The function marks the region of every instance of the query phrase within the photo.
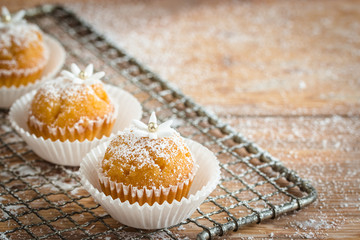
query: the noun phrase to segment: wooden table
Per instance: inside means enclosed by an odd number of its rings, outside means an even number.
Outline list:
[[[223,120],[278,158],[288,167],[297,171],[302,178],[310,180],[317,190],[319,196],[317,201],[305,209],[241,229],[239,232],[228,234],[222,239],[274,239],[323,238],[360,239],[360,43],[360,4],[357,0],[335,1],[231,1],[135,1],[76,1],[61,1],[111,38],[154,71],[180,87],[183,92],[213,111]],[[12,10],[30,7],[36,4],[55,1],[29,1],[19,0],[5,1],[1,0],[0,5],[7,5]]]

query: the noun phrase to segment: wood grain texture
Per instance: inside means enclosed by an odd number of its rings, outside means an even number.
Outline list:
[[[183,92],[214,111],[226,122],[278,158],[288,167],[297,171],[302,178],[309,179],[318,191],[319,197],[315,203],[300,211],[291,213],[244,228],[218,239],[299,239],[303,238],[334,239],[360,239],[360,42],[360,4],[357,0],[335,1],[259,1],[101,1],[81,1],[75,2],[64,0],[62,2],[114,40],[121,46],[153,70],[177,85]],[[0,5],[6,4],[12,10],[34,6],[39,3],[56,1],[24,1],[18,0],[6,1],[0,0]],[[194,238],[197,228],[187,227],[178,231]]]

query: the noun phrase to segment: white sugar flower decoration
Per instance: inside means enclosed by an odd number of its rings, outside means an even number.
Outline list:
[[[142,122],[138,120],[133,120],[133,123],[136,128],[133,130],[135,135],[139,137],[149,137],[150,139],[154,139],[173,136],[172,135],[176,132],[175,130],[171,128],[172,120],[169,120],[163,123],[158,126],[157,124],[157,120],[155,112],[152,112],[151,116],[150,117],[148,125],[147,125]]]
[[[18,12],[13,15],[10,14],[9,10],[5,7],[3,5],[1,12],[0,24],[0,28],[10,25],[15,24],[19,24],[26,23],[26,21],[22,18],[25,16],[25,12],[26,11],[22,10]]]
[[[74,82],[74,83],[92,85],[92,84],[101,83],[100,79],[105,76],[105,72],[101,72],[93,73],[93,64],[89,64],[85,69],[84,71],[80,70],[80,69],[76,64],[72,63],[71,66],[71,72],[64,70],[61,73],[63,76],[68,78]]]

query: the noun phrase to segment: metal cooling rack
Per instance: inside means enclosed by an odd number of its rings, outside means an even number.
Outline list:
[[[149,112],[155,110],[161,120],[176,116],[177,129],[185,137],[196,140],[211,149],[217,156],[221,164],[222,180],[215,190],[189,219],[170,228],[153,231],[146,231],[135,229],[122,225],[111,218],[81,186],[77,172],[78,168],[53,165],[39,158],[9,126],[6,110],[0,111],[0,230],[0,238],[23,239],[67,239],[72,238],[81,239],[156,239],[160,238],[181,239],[188,238],[209,239],[232,231],[236,231],[246,225],[260,222],[265,219],[274,218],[283,213],[300,209],[314,201],[317,197],[316,190],[294,172],[286,168],[276,159],[237,132],[183,94],[168,82],[159,77],[75,16],[74,14],[60,6],[44,5],[27,11],[29,20],[37,24],[47,33],[58,39],[67,51],[66,69],[73,61],[83,66],[90,62],[94,63],[95,67],[107,73],[106,82],[119,86],[133,94],[142,104],[144,111],[144,119],[148,118]]]

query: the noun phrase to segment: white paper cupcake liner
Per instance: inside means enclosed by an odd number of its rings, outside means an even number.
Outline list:
[[[17,99],[23,95],[39,87],[43,81],[50,79],[55,76],[62,67],[64,63],[65,59],[65,51],[61,44],[57,40],[53,38],[48,35],[44,35],[45,45],[49,54],[48,60],[45,67],[42,75],[43,77],[39,80],[33,83],[31,83],[25,86],[15,87],[16,86],[8,87],[0,87],[0,108],[9,108],[15,101]]]
[[[61,142],[60,140],[54,141],[40,137],[37,137],[29,132],[27,122],[30,104],[31,101],[37,90],[35,90],[23,96],[14,103],[10,109],[9,116],[10,122],[12,126],[21,136],[37,155],[50,162],[61,165],[74,166],[79,166],[82,159],[90,150],[99,144],[112,138],[118,131],[122,130],[130,125],[133,119],[140,119],[142,115],[142,107],[135,97],[134,97],[129,93],[117,87],[104,84],[104,87],[116,109],[117,116],[112,130],[112,134],[108,137],[96,138],[91,141],[87,140],[81,141],[68,141]]]
[[[86,139],[96,138],[97,134],[104,128],[109,128],[110,132],[110,125],[114,123],[118,114],[118,108],[114,103],[114,109],[112,113],[106,115],[102,118],[94,120],[88,120],[86,128],[81,124],[85,122],[83,122],[75,125],[71,127],[63,127],[65,128],[57,127],[45,126],[45,124],[32,115],[30,118],[28,123],[33,130],[32,132],[37,131],[35,132],[40,132],[44,133],[45,132],[50,135],[49,139],[55,140],[60,139],[68,139],[72,141],[71,139],[81,139],[78,137],[89,137]],[[92,133],[91,137],[90,135],[86,136],[86,132],[90,132]]]
[[[178,194],[181,196],[187,196],[188,194],[186,193],[191,187],[192,182],[198,169],[198,165],[194,164],[192,171],[186,180],[175,185],[167,188],[158,188],[152,187],[150,190],[145,187],[141,188],[129,185],[124,185],[123,183],[119,183],[112,181],[109,177],[105,176],[102,170],[101,166],[101,162],[99,160],[97,167],[97,174],[99,181],[104,187],[110,191],[110,195],[115,196],[121,196],[120,199],[123,197],[125,198],[123,199],[130,198],[129,202],[132,203],[140,200],[139,205],[143,205],[147,201],[150,206],[154,203],[149,204],[149,201],[153,199],[160,204],[165,201],[171,202],[176,199],[176,195]]]
[[[2,69],[0,70],[0,74],[3,78],[7,79],[15,76],[16,74],[16,77],[23,78],[36,73],[44,69],[48,61],[49,57],[49,48],[47,44],[46,44],[44,39],[44,58],[38,61],[37,66],[31,67],[32,68],[14,69]],[[19,83],[21,87],[23,85],[21,81],[21,80],[14,78],[15,84]],[[17,81],[19,81],[19,82],[15,82]],[[28,84],[23,84],[26,85]]]
[[[186,138],[186,143],[189,147],[195,160],[199,167],[192,183],[188,197],[178,201],[174,200],[170,205],[167,201],[160,205],[156,203],[151,206],[146,203],[141,206],[138,203],[130,204],[129,201],[122,202],[118,199],[114,200],[111,196],[107,196],[102,192],[97,174],[97,167],[99,162],[103,157],[109,142],[104,143],[100,145],[87,154],[80,165],[80,174],[81,182],[85,188],[102,207],[115,219],[121,223],[131,227],[145,229],[156,229],[168,227],[176,224],[188,218],[205,199],[216,187],[220,178],[220,170],[218,161],[213,153],[205,147],[198,143]]]

